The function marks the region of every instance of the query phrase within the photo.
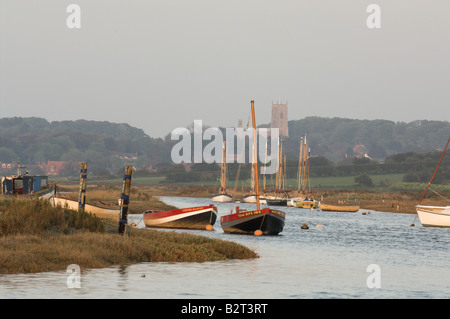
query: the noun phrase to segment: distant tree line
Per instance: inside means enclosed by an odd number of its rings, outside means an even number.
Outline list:
[[[283,138],[283,150],[287,157],[286,168],[286,178],[293,178],[297,177],[300,136],[306,135],[308,144],[311,148],[310,177],[341,176],[359,176],[363,174],[405,174],[404,182],[428,182],[435,168],[450,132],[450,123],[442,121],[419,121],[407,123],[378,120],[372,121],[331,118],[309,117],[301,120],[289,122],[289,138]],[[0,118],[0,162],[7,163],[16,162],[19,157],[22,163],[33,164],[57,161],[88,162],[89,172],[94,175],[122,175],[124,164],[131,164],[137,169],[136,174],[141,176],[162,175],[170,182],[185,181],[210,181],[219,179],[219,165],[202,163],[189,165],[188,171],[185,165],[173,165],[171,157],[171,149],[179,141],[172,141],[169,134],[165,139],[148,137],[142,130],[123,124],[87,120],[51,122],[41,118]],[[228,166],[228,181],[250,179],[251,165],[233,163]],[[447,154],[435,179],[435,183],[447,183],[450,179],[449,155]],[[62,172],[67,175],[77,175],[77,170],[69,167]],[[355,145],[361,145],[357,152],[365,151],[369,157],[361,157],[361,153],[356,153]],[[149,172],[149,167],[156,168],[159,172]],[[127,156],[134,153],[137,157],[131,160]],[[247,147],[245,154],[250,154]]]
[[[170,160],[170,154],[171,144],[161,139],[152,139],[141,130],[125,124],[82,120],[74,121],[50,122],[40,118],[1,118],[0,123],[0,162],[7,163],[16,162],[19,157],[22,163],[31,164],[46,163],[50,161],[87,162],[89,166],[89,172],[95,175],[103,175],[114,174],[126,164],[130,164],[127,154],[136,154],[137,158],[131,162],[136,167],[148,167],[153,164]],[[78,171],[67,167],[62,171],[62,175],[76,175]]]
[[[410,153],[398,154],[387,157],[383,163],[365,158],[353,158],[350,164],[340,165],[336,165],[331,161],[323,157],[311,157],[310,162],[309,176],[312,178],[317,177],[342,176],[354,176],[359,178],[354,183],[368,186],[372,186],[369,180],[367,179],[368,175],[393,174],[404,174],[404,182],[428,182],[432,175],[441,156],[441,152],[435,152],[420,154],[408,152]],[[220,166],[216,164],[203,164],[194,164],[190,166],[190,171],[186,171],[185,165],[170,165],[159,171],[157,175],[166,176],[166,182],[212,181],[219,179]],[[241,180],[246,179],[250,179],[251,169],[251,164],[240,164],[234,163],[228,165],[228,181],[234,181],[237,177]],[[439,174],[436,175],[434,183],[439,184],[450,183],[450,149],[449,154],[445,156],[439,169]],[[289,160],[286,164],[286,178],[297,178],[298,170],[298,161]]]

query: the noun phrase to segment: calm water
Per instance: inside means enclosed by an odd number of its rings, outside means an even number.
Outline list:
[[[69,274],[65,272],[44,273],[21,275],[0,275],[0,298],[190,298],[338,298],[450,298],[450,274],[449,259],[450,229],[422,228],[419,219],[414,220],[415,216],[371,211],[366,215],[362,215],[362,210],[357,213],[344,213],[313,211],[294,208],[282,208],[287,214],[285,228],[279,236],[258,237],[254,236],[225,234],[217,221],[212,232],[202,231],[184,231],[234,241],[256,250],[261,257],[253,260],[236,260],[206,263],[145,263],[124,267],[116,267],[81,272],[81,289],[68,289],[66,282]],[[167,203],[179,207],[209,204],[211,199],[161,197]],[[367,278],[374,275],[366,269],[374,264],[379,266],[380,288],[368,288]],[[237,205],[243,208],[253,209],[255,205],[241,204],[217,204],[220,216],[226,214]],[[142,215],[131,215],[129,219],[138,223]],[[311,229],[303,231],[300,227],[306,221]],[[409,226],[415,221],[416,227]],[[143,228],[143,220],[138,226]]]

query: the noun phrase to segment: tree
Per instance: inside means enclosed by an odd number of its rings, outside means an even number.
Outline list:
[[[374,185],[373,181],[365,172],[354,178],[355,183],[362,187],[373,187]]]

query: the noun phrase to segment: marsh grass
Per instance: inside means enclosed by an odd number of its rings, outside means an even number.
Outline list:
[[[141,262],[200,262],[230,259],[242,259],[259,257],[255,252],[237,243],[183,233],[129,228],[124,236],[117,234],[117,227],[105,227],[105,221],[87,213],[81,213],[59,207],[51,207],[46,201],[32,200],[2,200],[0,204],[0,259],[0,273],[23,273],[65,270],[71,264],[78,264],[82,269],[91,268],[100,268],[115,265],[123,265]]]
[[[0,236],[15,235],[40,235],[44,233],[59,233],[68,234],[80,230],[94,232],[104,232],[104,226],[100,219],[88,213],[75,211],[59,207],[52,207],[48,201],[38,200],[18,200],[14,199],[0,202],[0,209],[3,213],[0,216]]]

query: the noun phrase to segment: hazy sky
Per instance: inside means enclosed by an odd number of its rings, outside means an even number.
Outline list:
[[[270,122],[271,102],[277,100],[288,101],[289,119],[300,119],[307,116],[342,117],[361,119],[385,119],[408,122],[419,119],[450,120],[450,1],[446,0],[307,0],[124,0],[48,1],[0,0],[0,117],[43,117],[50,121],[83,119],[122,122],[141,128],[152,137],[162,137],[177,127],[186,126],[198,119],[211,126],[236,126],[238,119],[248,120],[251,99],[255,100],[257,122],[261,124]],[[68,29],[66,7],[73,2],[81,7],[81,29]],[[373,2],[381,7],[381,29],[368,29],[366,7]]]

